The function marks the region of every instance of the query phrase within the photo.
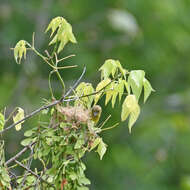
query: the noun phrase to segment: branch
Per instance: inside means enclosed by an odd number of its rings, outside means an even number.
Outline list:
[[[17,122],[12,124],[6,128],[4,130],[0,131],[0,135],[1,134],[17,125],[18,124],[22,122],[36,114],[43,110],[53,106],[61,102],[59,101],[61,100],[57,100],[47,105],[45,105],[36,110],[32,112],[26,116],[21,120],[20,120]]]
[[[34,142],[25,147],[18,153],[13,157],[9,159],[9,160],[5,162],[5,165],[7,165],[14,161],[19,157],[25,152],[32,146],[37,142]]]
[[[77,81],[75,83],[68,91],[64,96],[63,99],[69,95],[76,87],[79,83],[84,75],[86,71],[86,66],[85,66],[81,75]]]
[[[34,115],[45,109],[49,108],[58,104],[62,102],[64,102],[65,97],[69,95],[72,92],[73,88],[74,90],[84,75],[86,70],[86,68],[85,66],[81,75],[74,85],[73,86],[60,100],[56,100],[53,102],[47,105],[45,105],[36,110],[32,112],[26,116],[21,120],[20,120],[17,122],[12,124],[6,128],[4,130],[0,131],[0,134],[2,134],[6,131],[14,127],[18,124],[21,123],[29,118],[30,118]]]
[[[17,125],[17,124],[21,123],[27,119],[38,113],[43,110],[56,105],[63,102],[73,101],[79,98],[89,97],[90,96],[95,95],[103,91],[108,85],[109,87],[109,83],[110,85],[112,81],[111,80],[108,84],[98,91],[96,91],[96,92],[85,95],[79,96],[81,97],[77,97],[66,99],[65,99],[67,95],[69,95],[78,84],[82,78],[86,70],[86,66],[83,70],[83,72],[79,79],[76,82],[73,86],[63,97],[58,100],[56,100],[51,103],[47,105],[45,105],[36,110],[29,114],[25,117],[17,122],[12,124],[6,128],[4,130],[0,131],[0,135],[1,134]]]
[[[31,174],[36,177],[36,178],[41,180],[42,181],[55,189],[54,185],[51,184],[39,176],[34,172],[30,169],[28,168],[20,162],[16,160],[14,160],[17,164],[26,170]]]

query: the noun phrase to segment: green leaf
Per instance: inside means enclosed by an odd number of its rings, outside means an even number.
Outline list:
[[[131,129],[134,124],[136,121],[140,113],[140,108],[137,101],[135,96],[133,95],[128,95],[124,101],[122,107],[121,119],[122,121],[126,120],[129,115],[129,121],[128,128],[129,126],[129,131],[131,134]]]
[[[77,187],[77,190],[89,190],[89,188],[84,186],[82,187]]]
[[[108,146],[103,142],[102,138],[100,142],[101,143],[99,143],[97,151],[100,157],[100,159],[101,161],[107,149],[106,147]]]
[[[34,140],[33,138],[27,138],[21,141],[21,145],[26,146],[27,146],[31,143],[35,141]]]
[[[26,180],[27,180],[27,182],[31,184],[35,183],[36,179],[34,176],[28,176]]]
[[[97,147],[100,142],[101,142],[101,138],[97,137],[94,141],[91,146],[90,151]]]
[[[71,178],[71,180],[76,180],[77,178],[77,174],[75,172],[71,172],[69,175],[69,178]]]
[[[59,53],[69,41],[73,43],[77,43],[76,39],[72,31],[72,26],[62,17],[57,17],[53,19],[52,20],[48,26],[45,32],[51,30],[50,38],[55,34],[53,38],[50,42],[49,45],[55,44],[55,43],[59,42],[59,46],[57,52]]]
[[[78,138],[76,144],[75,143],[74,149],[80,149],[85,142],[84,138]]]
[[[149,82],[146,78],[143,79],[144,93],[144,104],[153,90],[154,92],[154,90]]]
[[[129,95],[130,93],[130,87],[127,81],[124,81],[124,84],[126,89],[128,93]]]
[[[94,89],[92,85],[93,84],[83,82],[79,84],[76,89],[76,96],[78,97],[92,94],[93,92],[94,94]],[[94,99],[94,95],[92,95],[90,96],[84,97],[79,100],[76,100],[75,103],[77,105],[81,103],[82,100],[83,104],[89,108],[90,108],[92,103]]]
[[[90,180],[85,177],[80,177],[78,180],[79,184],[88,185],[92,184],[91,183]]]
[[[13,119],[14,123],[16,123],[24,118],[24,110],[22,108],[18,107],[17,113],[14,117],[13,115]],[[16,125],[15,127],[18,132],[21,128],[21,124],[25,121],[22,121],[22,122]]]
[[[103,64],[99,70],[101,71],[101,78],[104,79],[108,78],[110,75],[111,73],[114,78],[115,73],[117,69],[117,63],[116,65],[115,60],[111,59],[107,59],[109,60],[106,60],[104,64]]]
[[[32,134],[36,133],[32,130],[29,130],[25,132],[24,135],[25,137],[29,137],[33,135]]]
[[[1,170],[2,170],[1,173],[2,176],[4,181],[9,183],[11,180],[6,169],[7,168],[2,167]]]
[[[110,84],[107,88],[106,86],[106,94],[105,105],[107,105],[107,104],[111,99],[115,92],[114,86],[115,88],[115,83],[113,82],[111,83]]]
[[[135,71],[131,71],[129,75],[128,82],[128,83],[132,89],[133,94],[135,95],[137,100],[139,99],[142,89],[143,85],[143,81],[145,74],[145,72],[141,70],[133,70]]]
[[[20,40],[16,45],[14,49],[14,57],[15,59],[17,64],[20,64],[21,62],[21,60],[24,54],[24,58],[26,59],[26,41],[22,40]]]
[[[49,24],[45,32],[45,33],[49,31],[51,28],[52,31],[50,37],[51,37],[62,22],[62,17],[57,17],[53,19],[52,20]]]
[[[119,78],[118,83],[119,84],[115,84],[114,91],[112,97],[112,109],[114,107],[116,100],[116,99],[119,94],[119,103],[121,100],[121,98],[124,92],[124,88],[125,84],[126,81],[121,79],[122,78]]]
[[[95,101],[94,99],[96,105],[96,103],[97,103],[100,97],[103,93],[103,89],[108,86],[109,83],[111,83],[111,79],[108,78],[103,80],[97,85],[96,90],[97,94],[95,96]]]
[[[4,129],[5,119],[3,114],[1,112],[0,115],[0,131],[2,131]]]
[[[117,65],[117,66],[121,73],[124,78],[125,80],[126,78],[126,76],[127,70],[124,69],[118,60],[115,62]]]

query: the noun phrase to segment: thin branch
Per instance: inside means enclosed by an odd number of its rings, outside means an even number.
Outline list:
[[[53,66],[48,60],[49,58],[43,55],[34,48],[36,47],[31,46],[30,43],[27,42],[27,45],[40,57],[51,67],[56,70],[60,69],[64,69],[69,68],[77,67],[77,65],[70,66],[58,67]]]
[[[32,37],[32,47],[34,47],[35,37],[35,32],[33,32]]]
[[[34,172],[30,169],[28,168],[20,162],[16,160],[14,160],[17,164],[26,170],[31,174],[37,178],[38,179],[39,179],[45,183],[52,187],[54,187],[54,189],[55,189],[54,185],[53,185],[49,183],[39,176]]]
[[[0,134],[2,134],[6,131],[12,128],[18,124],[22,122],[36,114],[43,110],[58,104],[59,103],[63,102],[66,96],[68,96],[72,91],[78,84],[84,75],[86,70],[86,67],[84,67],[83,71],[80,77],[79,78],[70,90],[66,93],[64,97],[63,97],[59,100],[57,100],[47,105],[45,105],[34,111],[29,114],[23,118],[24,119],[18,121],[18,122],[12,124],[6,128],[4,130],[0,131]]]
[[[100,126],[101,127],[97,127],[101,129],[107,122],[111,117],[111,115],[109,115],[106,119]]]
[[[56,71],[54,70],[52,70],[49,74],[48,80],[49,88],[51,94],[51,98],[54,99],[53,88],[52,90],[51,82],[51,78],[52,74]]]
[[[4,130],[0,131],[0,135],[1,134],[17,125],[18,124],[22,122],[36,114],[43,110],[53,106],[61,102],[59,101],[61,100],[57,100],[47,105],[45,105],[34,111],[29,114],[22,119],[17,122],[12,124],[6,128]]]
[[[26,167],[29,168],[31,167],[31,165],[33,158],[33,146],[32,148],[29,144],[29,146],[31,150],[30,157],[29,155],[30,158],[29,159]],[[21,189],[23,187],[27,177],[28,171],[25,171],[25,172],[24,176],[20,185]]]
[[[7,165],[14,161],[19,157],[30,148],[32,147],[30,146],[32,146],[37,142],[34,142],[25,147],[18,153],[13,157],[9,159],[9,160],[5,162],[5,165]]]
[[[81,76],[80,77],[73,86],[63,97],[58,100],[56,100],[51,103],[47,105],[45,105],[34,111],[29,114],[22,119],[17,122],[16,122],[12,124],[6,128],[4,130],[0,131],[0,135],[1,134],[17,125],[18,124],[22,122],[36,114],[43,110],[56,105],[63,102],[73,101],[79,98],[89,97],[90,96],[95,95],[103,91],[112,81],[111,80],[108,84],[98,91],[96,91],[96,92],[85,95],[79,96],[81,97],[76,97],[68,99],[65,99],[67,95],[71,93],[73,89],[77,86],[84,74],[86,69],[86,67],[85,67]]]
[[[71,57],[77,56],[74,54],[67,56],[61,59],[57,60],[57,64],[58,63]]]
[[[69,95],[76,87],[79,83],[83,77],[86,71],[86,66],[85,66],[81,75],[77,81],[75,83],[68,91],[64,96],[63,99]]]
[[[101,128],[101,132],[104,131],[112,129],[118,126],[120,124],[118,123],[114,124],[113,126],[102,129]]]

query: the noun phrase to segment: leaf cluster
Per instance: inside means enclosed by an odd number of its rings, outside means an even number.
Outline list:
[[[65,83],[59,71],[61,69],[71,68],[76,66],[65,66],[61,67],[57,65],[64,60],[73,56],[71,55],[60,59],[58,55],[64,48],[68,42],[76,43],[77,42],[72,31],[72,26],[62,17],[55,17],[49,24],[45,32],[51,31],[49,45],[53,45],[53,49],[51,52],[45,51],[47,55],[44,55],[37,50],[34,45],[34,34],[31,44],[24,40],[19,41],[14,48],[14,56],[17,63],[20,64],[23,57],[26,58],[27,51],[31,50],[45,62],[52,70],[49,75],[49,80],[50,100],[47,100],[44,106],[25,116],[24,109],[17,107],[6,120],[4,114],[0,113],[0,130],[1,134],[7,130],[15,126],[16,130],[21,130],[25,120],[40,112],[39,120],[37,125],[24,133],[25,139],[20,143],[25,147],[16,155],[5,162],[3,142],[0,145],[0,186],[4,190],[13,188],[16,189],[34,189],[87,190],[90,184],[90,180],[85,176],[86,167],[82,160],[86,152],[97,151],[101,160],[106,152],[107,146],[104,142],[100,132],[114,128],[117,124],[107,128],[103,128],[110,116],[100,126],[98,123],[102,111],[101,106],[97,105],[100,99],[105,95],[105,105],[111,102],[113,109],[117,102],[122,103],[121,120],[124,121],[129,117],[129,132],[136,121],[140,113],[139,99],[144,88],[144,103],[146,101],[153,90],[150,83],[145,77],[145,72],[141,70],[127,71],[118,60],[109,59],[103,64],[99,70],[101,73],[101,79],[95,88],[91,83],[80,82],[82,76],[69,91],[65,93]],[[62,86],[63,95],[56,100],[51,83],[51,76],[55,73]],[[12,171],[18,167],[24,168],[24,173],[19,176],[15,174],[10,178]],[[31,151],[30,155],[24,158],[20,161],[16,160],[27,150]],[[41,165],[33,170],[31,166],[33,160]],[[12,118],[14,123],[5,129],[6,122]],[[45,116],[46,120],[42,120],[43,116]],[[15,165],[9,165],[14,161]]]

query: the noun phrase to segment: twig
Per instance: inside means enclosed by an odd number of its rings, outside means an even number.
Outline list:
[[[77,81],[75,83],[68,91],[64,96],[63,99],[69,95],[76,87],[81,80],[84,75],[86,71],[86,66],[85,66],[81,75]]]
[[[100,126],[101,127],[97,127],[101,129],[107,122],[111,117],[111,115],[109,115],[106,119]]]
[[[24,165],[18,161],[16,160],[14,160],[17,164],[29,172],[29,173],[33,175],[38,179],[39,179],[45,183],[52,187],[54,187],[54,189],[55,189],[54,185],[53,185],[49,183],[39,176],[34,172],[30,169],[28,168]]]
[[[27,168],[30,168],[33,158],[32,154],[33,156],[33,146],[32,148],[29,144],[29,146],[31,150],[30,157],[27,164]],[[27,177],[28,172],[26,170],[22,181],[20,185],[21,189],[23,187]]]
[[[67,56],[61,59],[57,60],[57,64],[58,63],[71,57],[72,57],[76,56],[73,54],[68,56]]]
[[[85,95],[79,96],[81,97],[76,97],[68,99],[65,99],[67,95],[71,93],[71,92],[77,85],[80,81],[85,72],[85,68],[86,69],[85,67],[82,74],[80,77],[73,86],[63,97],[58,100],[56,100],[51,103],[47,105],[45,105],[34,111],[29,114],[22,119],[17,122],[16,122],[12,124],[6,128],[4,130],[0,131],[0,135],[1,134],[17,125],[18,124],[22,122],[36,114],[43,110],[56,105],[63,102],[66,102],[75,100],[79,98],[89,97],[90,96],[95,95],[103,91],[108,86],[109,86],[112,81],[111,80],[108,84],[98,91],[96,91],[96,92]]]
[[[9,164],[19,157],[25,152],[32,146],[37,142],[34,142],[25,147],[18,153],[13,157],[9,159],[9,160],[5,162],[5,165],[8,165]]]
[[[59,101],[61,100],[57,100],[47,105],[45,105],[34,111],[29,114],[22,119],[17,122],[12,124],[6,128],[4,130],[0,131],[0,135],[1,134],[17,125],[18,124],[22,122],[36,114],[43,110],[53,106],[61,102]]]
[[[119,124],[120,123],[116,123],[116,124],[110,127],[108,127],[100,130],[102,131],[100,132],[112,129],[118,126]]]

